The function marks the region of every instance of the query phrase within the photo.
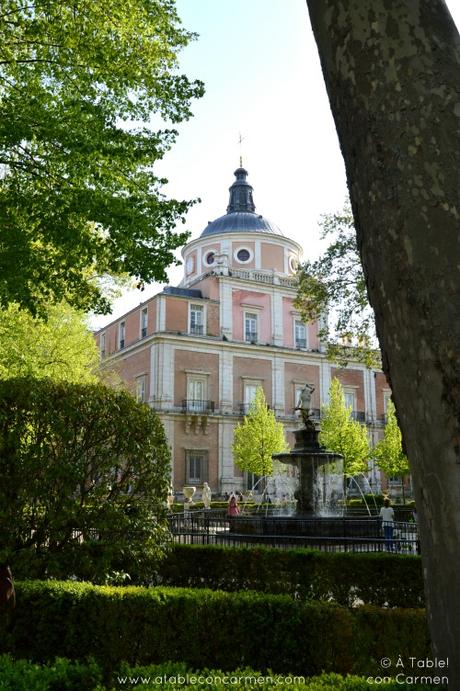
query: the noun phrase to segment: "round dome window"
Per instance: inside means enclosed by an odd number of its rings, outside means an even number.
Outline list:
[[[205,261],[207,265],[211,265],[214,263],[215,257],[215,252],[213,251],[209,252],[208,252],[205,258]]]
[[[290,268],[293,273],[296,273],[299,267],[299,265],[297,259],[293,256],[292,255],[289,259],[289,264]]]
[[[252,254],[249,249],[243,248],[241,248],[236,251],[236,260],[242,263],[246,263],[252,259]]]

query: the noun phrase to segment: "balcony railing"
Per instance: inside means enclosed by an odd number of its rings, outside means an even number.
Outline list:
[[[182,402],[182,412],[205,414],[203,413],[214,413],[215,405],[214,401],[210,401],[194,399],[184,399]]]
[[[353,420],[364,423],[366,420],[366,416],[364,411],[352,411],[352,412],[351,416]]]
[[[299,349],[306,349],[307,345],[306,339],[301,339],[297,338],[295,342],[295,347]]]
[[[253,332],[247,331],[245,333],[245,341],[251,343],[256,343],[257,341],[257,332]]]
[[[246,415],[249,411],[251,407],[252,403],[244,403],[240,402],[235,406],[235,410],[238,414],[242,415]],[[271,409],[270,405],[266,405],[267,410]]]
[[[203,335],[204,333],[204,326],[202,325],[191,325],[190,328],[190,334],[197,335]]]

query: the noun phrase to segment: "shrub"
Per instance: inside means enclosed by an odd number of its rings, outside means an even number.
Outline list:
[[[164,585],[187,587],[203,587],[233,591],[252,589],[269,593],[289,594],[302,599],[313,599],[331,601],[347,606],[353,605],[358,601],[374,605],[394,607],[422,607],[424,603],[423,579],[420,557],[378,553],[329,553],[305,549],[278,550],[267,548],[243,548],[189,545],[175,545],[164,561],[157,566],[156,580]]]
[[[334,673],[324,674],[307,679],[296,679],[290,675],[283,676],[267,674],[264,683],[260,681],[261,673],[250,668],[227,671],[212,669],[197,670],[191,669],[184,663],[169,663],[139,667],[132,667],[123,663],[106,685],[101,684],[102,674],[100,667],[94,662],[82,664],[60,658],[47,665],[39,665],[22,660],[15,661],[9,656],[0,656],[0,669],[1,687],[3,691],[62,691],[78,689],[78,691],[104,691],[129,688],[139,691],[161,686],[165,691],[175,691],[179,688],[215,691],[224,691],[228,689],[244,689],[251,688],[250,684],[257,679],[257,688],[275,689],[284,684],[294,691],[329,691],[334,688],[343,691],[367,691],[369,685],[365,678],[351,675],[344,676]],[[387,691],[395,691],[401,689],[414,689],[413,685],[391,682],[379,684]],[[428,688],[417,685],[417,689]]]
[[[162,551],[167,535],[166,512],[164,502],[167,493],[170,456],[163,427],[157,415],[146,406],[138,403],[126,392],[116,392],[101,385],[82,385],[30,379],[13,379],[0,382],[0,540],[1,549],[0,561],[9,561],[15,575],[30,577],[67,577],[71,574],[101,582],[109,571],[117,568],[121,556],[135,566],[138,572]]]
[[[0,620],[0,651],[42,662],[58,656],[82,660],[92,655],[108,674],[118,668],[121,661],[143,665],[168,661],[183,661],[191,667],[199,669],[214,667],[231,670],[247,665],[263,671],[271,669],[278,673],[294,673],[309,676],[326,671],[342,673],[375,674],[378,659],[384,655],[392,658],[413,656],[421,659],[430,653],[424,611],[364,607],[351,610],[327,603],[295,601],[292,597],[251,592],[229,593],[206,590],[96,586],[82,583],[24,582],[17,584],[17,606],[11,620]]]

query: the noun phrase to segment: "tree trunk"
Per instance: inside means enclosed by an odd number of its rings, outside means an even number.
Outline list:
[[[359,248],[383,357],[383,367],[390,384],[413,478],[419,521],[429,623],[435,656],[449,659],[450,688],[460,689],[460,390],[460,338],[460,38],[443,0],[307,0],[326,84],[345,162]]]

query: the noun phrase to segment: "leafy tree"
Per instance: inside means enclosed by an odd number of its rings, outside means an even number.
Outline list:
[[[96,280],[108,274],[128,273],[139,281],[166,280],[165,267],[174,261],[173,250],[184,243],[188,234],[172,232],[178,220],[183,219],[190,202],[165,199],[160,187],[167,181],[156,176],[151,168],[173,144],[176,133],[173,129],[158,130],[152,125],[166,119],[174,123],[190,118],[190,100],[203,94],[203,84],[176,73],[178,53],[195,36],[181,28],[173,0],[107,0],[103,2],[56,0],[32,0],[26,3],[3,0],[0,11],[0,223],[3,231],[0,252],[0,305],[16,302],[33,313],[64,299],[78,308],[109,312],[109,304]]]
[[[369,441],[366,428],[358,422],[352,419],[352,411],[351,406],[346,406],[344,392],[341,384],[337,378],[333,378],[329,392],[329,403],[323,406],[323,413],[321,421],[321,430],[319,438],[321,444],[328,449],[343,456],[343,471],[346,476],[352,476],[366,471],[370,452]]]
[[[114,391],[102,385],[82,385],[53,382],[47,379],[20,378],[0,381],[0,561],[9,561],[17,575],[32,577],[66,577],[73,575],[103,583],[111,572],[132,569],[138,574],[148,574],[152,558],[160,557],[165,546],[167,533],[164,503],[168,487],[170,456],[164,431],[158,417],[148,406],[136,403],[128,393]]]
[[[449,660],[449,686],[460,689],[460,657],[457,653],[460,636],[460,580],[457,575],[460,544],[460,361],[458,354],[460,339],[460,258],[458,192],[458,172],[460,168],[460,128],[458,92],[460,37],[444,0],[393,0],[342,0],[307,0],[330,102],[345,163],[359,249],[371,305],[374,310],[384,372],[390,384],[406,451],[410,460],[416,500],[427,597],[427,612],[434,655]]]
[[[289,449],[285,439],[283,425],[277,422],[273,411],[268,409],[264,393],[262,387],[257,387],[255,398],[242,422],[236,426],[234,431],[233,452],[235,462],[241,470],[261,476],[271,475],[273,471],[272,455]]]
[[[402,437],[396,417],[394,405],[392,401],[388,401],[387,410],[387,421],[385,426],[384,437],[378,442],[373,450],[373,454],[380,469],[384,472],[387,477],[399,477],[403,481],[404,477],[410,473],[410,469],[408,459],[404,453],[402,447]],[[404,486],[404,482],[402,482],[403,503],[405,503]]]
[[[380,358],[376,342],[374,316],[368,301],[365,280],[356,243],[356,236],[350,204],[347,202],[341,212],[324,215],[322,219],[322,239],[331,238],[331,243],[321,257],[315,261],[306,261],[300,269],[298,275],[299,281],[296,305],[305,321],[318,321],[320,325],[319,335],[322,341],[326,343],[328,358],[345,366],[350,359],[359,360],[370,367],[381,367]]]
[[[46,321],[33,317],[29,312],[22,310],[15,304],[0,312],[0,379],[19,377],[51,378],[56,381],[65,381],[77,383],[94,383],[98,382],[99,354],[93,335],[89,330],[84,315],[64,303],[49,307]]]

